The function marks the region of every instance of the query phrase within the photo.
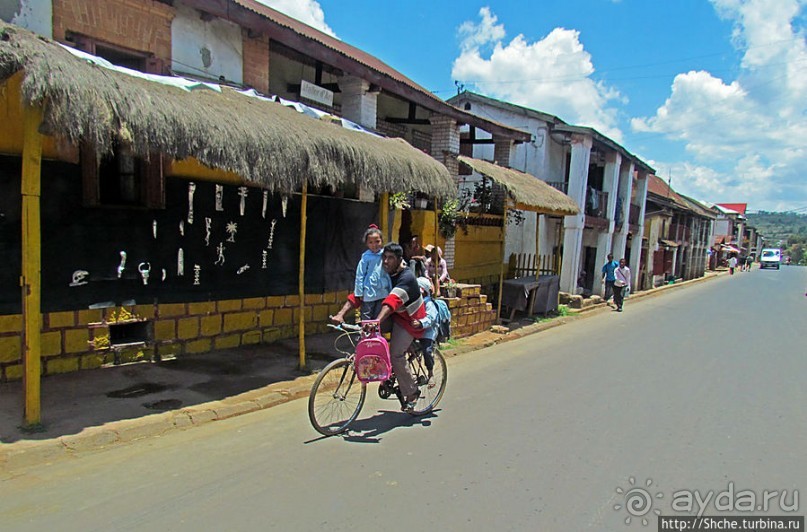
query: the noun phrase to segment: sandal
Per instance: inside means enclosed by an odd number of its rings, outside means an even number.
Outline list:
[[[413,395],[411,400],[405,402],[402,407],[402,411],[410,414],[414,411],[421,394],[420,390],[416,390],[416,391]]]
[[[429,376],[427,383],[427,388],[431,389],[435,387],[436,385],[436,383],[433,376]]]

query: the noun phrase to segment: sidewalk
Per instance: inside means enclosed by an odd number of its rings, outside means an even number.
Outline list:
[[[51,376],[42,380],[42,413],[43,433],[26,433],[19,428],[23,410],[23,390],[21,382],[0,384],[0,479],[6,478],[10,471],[68,456],[219,420],[269,407],[308,395],[317,370],[338,356],[333,347],[334,334],[306,336],[308,372],[298,370],[298,343],[295,338],[273,343],[212,352],[161,363],[141,363]],[[450,357],[519,338],[571,322],[608,309],[603,303],[566,316],[515,328],[505,335],[487,331],[460,341],[442,352]],[[703,278],[631,294],[632,301],[714,278],[728,272],[709,272]]]

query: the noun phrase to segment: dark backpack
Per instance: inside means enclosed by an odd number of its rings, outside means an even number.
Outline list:
[[[436,340],[438,344],[447,341],[451,336],[451,313],[445,301],[441,299],[433,299],[433,301],[436,306],[438,311],[437,328],[437,336]]]

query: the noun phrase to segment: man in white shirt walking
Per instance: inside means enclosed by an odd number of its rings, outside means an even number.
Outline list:
[[[624,300],[624,294],[630,290],[630,283],[631,273],[625,259],[621,258],[619,262],[619,265],[614,272],[615,277],[614,286],[614,300],[617,312],[622,312]]]

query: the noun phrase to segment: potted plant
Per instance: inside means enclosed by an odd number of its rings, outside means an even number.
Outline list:
[[[455,280],[449,278],[442,286],[443,292],[445,293],[445,297],[449,298],[453,298],[457,297],[457,284]]]

